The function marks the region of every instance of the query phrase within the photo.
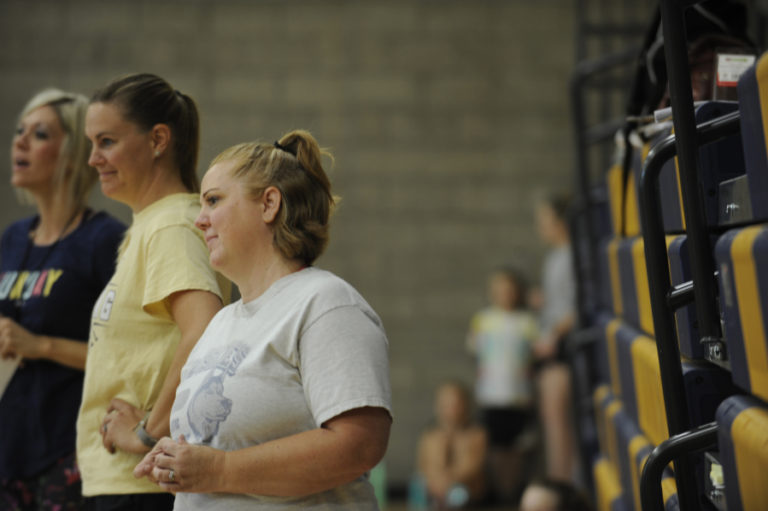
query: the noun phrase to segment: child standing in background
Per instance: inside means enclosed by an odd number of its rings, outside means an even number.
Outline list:
[[[488,285],[490,305],[474,315],[471,322],[467,340],[467,347],[477,358],[477,373],[475,395],[489,439],[489,461],[495,494],[503,502],[514,502],[521,483],[520,470],[521,454],[517,439],[527,428],[533,415],[532,346],[538,335],[537,321],[526,305],[526,283],[518,271],[507,266],[492,272]]]

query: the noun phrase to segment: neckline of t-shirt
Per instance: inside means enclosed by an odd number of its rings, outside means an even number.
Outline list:
[[[175,201],[180,201],[184,199],[191,200],[197,199],[197,194],[186,192],[180,192],[178,193],[173,193],[165,196],[150,204],[137,213],[133,213],[133,223],[135,224],[151,214],[151,212],[162,207],[166,204]]]
[[[250,301],[245,302],[240,298],[238,310],[246,314],[252,314],[256,312],[269,300],[273,298],[287,287],[298,278],[316,270],[313,266],[308,266],[282,277],[270,285],[266,291],[256,298]]]
[[[80,231],[82,227],[90,221],[97,213],[93,211],[90,207],[86,207],[81,213],[82,217],[75,227],[69,232],[60,237],[53,242],[48,244],[37,244],[32,240],[30,240],[31,243],[30,250],[36,251],[52,249],[63,243],[67,243],[69,239],[74,239],[75,235]],[[38,215],[30,218],[30,223],[25,227],[25,231],[29,236],[30,228],[31,230],[38,220]]]
[[[529,316],[533,313],[528,309],[515,309],[511,310],[502,308],[497,306],[490,306],[488,309],[489,311],[494,312],[501,313],[505,315],[518,317],[523,316]]]

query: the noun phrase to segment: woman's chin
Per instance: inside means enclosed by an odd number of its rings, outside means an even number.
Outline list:
[[[225,274],[226,270],[226,266],[223,259],[222,255],[217,252],[219,251],[215,250],[209,254],[209,261],[212,268],[220,273]]]
[[[131,202],[121,193],[120,188],[109,183],[105,183],[101,182],[101,191],[104,196],[108,198],[117,202],[131,206]]]
[[[102,194],[108,198],[115,200],[120,200],[116,196],[116,187],[109,183],[101,182],[101,186],[100,186]]]
[[[10,184],[15,188],[25,189],[29,188],[31,184],[29,179],[23,173],[19,172],[12,172],[10,180]]]

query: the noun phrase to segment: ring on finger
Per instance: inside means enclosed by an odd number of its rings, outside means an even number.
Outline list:
[[[169,472],[169,481],[171,482],[175,481],[175,471],[172,469],[170,469]]]

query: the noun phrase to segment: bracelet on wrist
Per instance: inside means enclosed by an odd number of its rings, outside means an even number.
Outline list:
[[[154,447],[158,440],[150,435],[146,430],[146,424],[149,417],[150,413],[148,410],[142,420],[140,420],[136,427],[135,426],[134,431],[142,443],[150,449]]]

